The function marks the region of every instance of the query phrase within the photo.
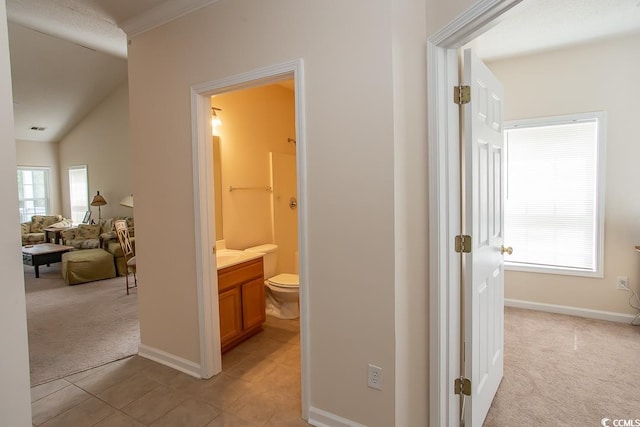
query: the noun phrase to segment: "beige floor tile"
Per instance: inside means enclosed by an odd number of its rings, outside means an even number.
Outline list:
[[[249,353],[244,352],[238,349],[239,348],[235,348],[222,355],[222,367],[223,371],[228,370],[232,368],[245,359],[249,356]]]
[[[259,347],[251,354],[254,358],[277,359],[282,351],[288,349],[289,344],[269,338],[264,338],[261,343]]]
[[[216,407],[226,409],[242,396],[250,391],[254,386],[250,383],[238,378],[228,376],[223,373],[215,377],[206,388],[201,388],[198,398]]]
[[[50,394],[70,385],[71,383],[63,379],[59,379],[53,381],[36,386],[31,389],[31,401],[32,403]]]
[[[96,427],[145,427],[145,426],[129,416],[119,411],[101,421],[94,426]]]
[[[103,365],[73,374],[67,376],[64,379],[72,383],[75,383],[87,377],[106,369],[113,369],[115,365],[119,365],[119,361],[114,362]]]
[[[143,357],[137,355],[118,361],[123,367],[137,370],[141,370],[158,365],[159,363]]]
[[[95,395],[96,395],[121,382],[129,378],[138,372],[135,366],[127,364],[123,364],[120,362],[115,362],[117,363],[110,364],[101,369],[99,369],[87,376],[78,379],[67,377],[66,379],[72,382],[77,386]]]
[[[204,426],[220,414],[220,410],[199,400],[189,398],[152,424],[153,427],[189,427]]]
[[[202,380],[180,372],[177,376],[170,380],[168,386],[173,388],[180,392],[184,393],[192,397],[197,396],[202,390],[207,388],[211,382],[215,380],[215,377],[211,379],[207,380]]]
[[[117,412],[117,410],[96,398],[92,397],[63,413],[51,419],[42,425],[42,427],[67,427],[71,426],[76,427],[92,426],[98,422]]]
[[[255,357],[253,355],[248,357],[225,374],[236,378],[240,378],[246,381],[253,383],[259,382],[261,380],[274,369],[277,365],[273,360]]]
[[[227,413],[223,413],[218,416],[210,423],[205,427],[259,427],[259,425],[249,421],[243,419],[232,414]]]
[[[145,395],[124,407],[122,411],[145,424],[150,424],[158,419],[173,409],[185,400],[186,396],[170,388],[161,385]]]
[[[267,427],[308,427],[310,424],[303,420],[299,414],[281,413],[276,412],[272,417],[264,426]]]
[[[97,422],[99,427],[139,426],[150,425],[180,427],[192,425],[227,426],[307,426],[300,418],[300,373],[299,322],[268,318],[264,331],[232,350],[223,356],[223,372],[208,380],[200,380],[147,359],[136,356],[82,372],[32,388],[34,424],[48,423],[46,427],[59,425],[82,426],[86,416],[87,424]]]
[[[287,350],[282,351],[275,360],[279,365],[286,366],[293,369],[301,370],[301,356],[299,347],[295,346],[287,347]]]
[[[81,403],[91,397],[89,394],[73,385],[69,385],[40,399],[32,404],[32,420],[34,424],[39,425],[52,418],[64,412]]]
[[[117,408],[121,408],[143,396],[159,386],[157,382],[141,374],[135,374],[127,379],[116,384],[97,395],[97,397],[113,406]]]
[[[288,343],[292,340],[296,343],[299,339],[299,334],[297,331],[293,331],[285,329],[275,328],[266,328],[263,332],[263,336],[282,342]]]
[[[275,413],[278,409],[276,405],[274,405],[270,398],[271,393],[255,389],[253,389],[242,396],[234,403],[224,410],[229,413],[241,418],[259,425],[264,425]]]
[[[262,390],[269,391],[276,390],[289,397],[299,400],[301,399],[301,372],[298,370],[290,368],[284,365],[279,365],[276,368],[257,383],[255,383],[256,387]]]
[[[176,370],[164,365],[158,363],[152,362],[152,364],[141,371],[142,374],[151,379],[161,384],[166,385],[170,385],[173,380],[177,377],[184,374]]]
[[[242,352],[250,354],[257,350],[261,347],[262,343],[266,338],[260,333],[243,342],[234,348]]]

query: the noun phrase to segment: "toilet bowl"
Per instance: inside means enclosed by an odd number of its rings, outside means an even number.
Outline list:
[[[281,319],[295,319],[299,317],[299,276],[296,274],[286,273],[276,274],[277,258],[277,253],[278,246],[274,244],[265,244],[259,246],[251,247],[244,250],[248,252],[259,253],[263,253],[263,260],[265,283],[265,300],[266,314]]]

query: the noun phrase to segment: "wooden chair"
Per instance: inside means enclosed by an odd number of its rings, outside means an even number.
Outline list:
[[[115,223],[115,228],[119,243],[122,249],[125,263],[127,267],[127,271],[125,276],[126,280],[126,285],[127,295],[129,295],[129,288],[137,287],[136,266],[136,259],[131,242],[127,225],[125,220],[117,220]],[[130,270],[134,276],[134,286],[130,287],[128,280]]]

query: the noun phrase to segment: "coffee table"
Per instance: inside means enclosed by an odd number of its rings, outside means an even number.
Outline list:
[[[62,254],[71,251],[74,247],[49,243],[44,243],[42,244],[38,244],[31,246],[26,246],[22,247],[23,264],[33,266],[35,270],[35,277],[39,279],[39,266],[44,265],[49,265],[52,263],[61,262]]]

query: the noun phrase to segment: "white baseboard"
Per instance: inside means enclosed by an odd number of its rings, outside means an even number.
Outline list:
[[[323,410],[313,407],[309,407],[309,418],[308,423],[314,426],[319,427],[366,427],[366,426],[350,420],[341,417]]]
[[[151,360],[180,371],[199,379],[202,378],[201,373],[201,368],[200,364],[191,361],[169,353],[141,343],[139,346],[139,350],[138,355]]]
[[[510,307],[534,310],[553,313],[569,315],[595,319],[604,320],[622,323],[629,323],[634,319],[633,315],[611,312],[588,309],[568,306],[550,304],[527,301],[523,300],[509,299],[504,299],[504,305]]]

